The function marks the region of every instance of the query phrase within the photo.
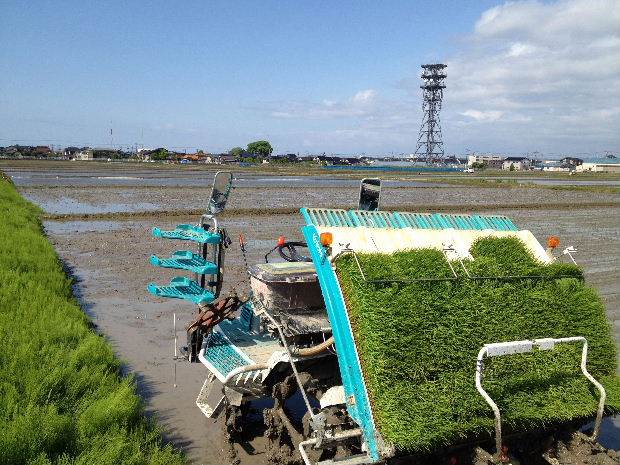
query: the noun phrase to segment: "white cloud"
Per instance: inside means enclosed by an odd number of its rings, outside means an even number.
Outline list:
[[[328,99],[324,99],[321,103],[317,103],[297,101],[280,102],[264,105],[267,107],[273,107],[269,115],[275,118],[292,119],[326,119],[360,117],[365,117],[374,111],[377,94],[376,90],[372,89],[366,89],[358,92],[346,100],[341,101]]]
[[[511,45],[509,50],[507,54],[508,57],[517,57],[534,53],[537,49],[537,47],[526,43],[516,42]]]
[[[490,9],[482,14],[460,52],[447,62],[448,77],[445,98],[444,136],[448,147],[467,145],[511,151],[538,149],[552,151],[590,152],[620,148],[620,58],[620,9],[616,0],[561,0],[553,3],[543,3],[535,1],[511,2]]]
[[[463,153],[464,148],[513,152],[535,150],[554,152],[589,152],[620,149],[620,5],[617,0],[560,0],[550,3],[528,0],[505,3],[483,12],[469,35],[459,42],[459,50],[445,62],[448,66],[442,118],[443,135],[447,151]],[[320,102],[284,102],[272,106],[271,115],[275,118],[293,118],[309,120],[335,120],[338,127],[314,132],[307,140],[316,140],[318,148],[333,141],[334,147],[354,140],[351,150],[383,144],[383,149],[412,150],[421,118],[419,76],[403,78],[409,97],[396,101],[387,99],[376,89],[360,90],[348,98],[331,99]]]
[[[354,95],[352,99],[351,99],[353,103],[358,104],[364,104],[372,102],[376,96],[376,91],[372,89],[368,89],[359,92]]]
[[[462,115],[471,117],[477,121],[497,121],[502,117],[503,113],[502,111],[482,111],[471,109],[461,113]]]

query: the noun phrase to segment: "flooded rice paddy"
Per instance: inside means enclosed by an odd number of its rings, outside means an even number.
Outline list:
[[[45,230],[61,257],[77,278],[76,291],[86,311],[135,375],[150,412],[155,413],[176,445],[184,449],[195,463],[225,463],[226,456],[221,439],[221,423],[205,418],[193,403],[207,374],[202,365],[177,362],[175,388],[172,326],[174,313],[181,328],[194,312],[194,306],[180,301],[155,299],[146,292],[147,282],[166,282],[175,273],[150,266],[147,258],[152,254],[167,255],[176,245],[152,238],[151,227],[171,228],[180,222],[196,222],[196,217],[183,217],[183,212],[203,209],[209,194],[213,170],[162,169],[133,167],[126,172],[103,163],[42,163],[38,164],[0,161],[0,169],[10,175],[22,194],[39,205],[49,214],[68,215],[67,219],[45,221]],[[599,289],[620,346],[620,194],[512,186],[497,188],[453,185],[425,176],[386,181],[381,200],[384,209],[454,209],[461,212],[480,212],[508,215],[520,228],[529,229],[542,241],[550,234],[560,236],[563,245],[577,247],[576,259],[585,269],[588,282]],[[242,171],[237,173],[228,211],[219,220],[233,240],[242,232],[248,241],[248,263],[259,262],[281,234],[291,239],[301,239],[302,217],[294,211],[303,206],[355,208],[359,179],[330,173],[308,176]],[[234,241],[226,256],[226,289],[247,292],[248,284],[241,254]],[[240,451],[241,462],[246,464],[265,463],[261,438],[252,443],[253,450]],[[615,418],[616,428],[608,419],[603,436],[608,445],[620,449],[620,420]],[[87,221],[78,216],[84,213],[92,215]],[[140,217],[113,214],[141,213]],[[173,211],[180,212],[181,216],[170,216]]]

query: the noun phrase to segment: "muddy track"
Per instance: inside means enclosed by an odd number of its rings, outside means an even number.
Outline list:
[[[131,212],[81,213],[63,214],[45,214],[42,219],[57,221],[90,220],[115,220],[132,219],[199,216],[204,213],[204,209],[189,209],[185,210],[158,210]],[[501,206],[495,205],[409,205],[385,206],[385,210],[393,210],[407,212],[457,212],[461,213],[497,211]],[[226,210],[221,217],[226,218],[230,217],[268,215],[287,215],[299,213],[299,208],[241,208]],[[567,202],[562,203],[542,204],[503,204],[500,209],[521,210],[561,210],[573,208],[574,204]],[[620,202],[584,202],[579,204],[579,208],[620,208]],[[350,209],[350,206],[333,206],[337,209]]]

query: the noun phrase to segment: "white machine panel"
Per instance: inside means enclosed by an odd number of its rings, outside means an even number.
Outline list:
[[[400,229],[390,229],[355,227],[317,227],[319,232],[331,232],[333,236],[332,257],[348,247],[358,253],[384,253],[389,254],[397,251],[424,248],[434,248],[442,251],[446,246],[451,245],[455,252],[448,255],[451,260],[456,258],[471,259],[469,251],[474,241],[483,237],[516,237],[522,240],[526,246],[537,259],[543,263],[550,263],[551,261],[545,250],[530,231],[526,230],[517,231],[469,230],[444,229],[440,230],[406,228]]]

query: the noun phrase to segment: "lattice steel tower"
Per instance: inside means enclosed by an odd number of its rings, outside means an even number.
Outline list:
[[[439,114],[441,109],[443,96],[443,89],[445,89],[444,81],[447,76],[444,70],[448,66],[444,64],[426,64],[421,66],[423,71],[421,77],[423,84],[420,86],[423,91],[423,116],[416,148],[415,153],[416,159],[430,164],[443,162],[444,152]]]

